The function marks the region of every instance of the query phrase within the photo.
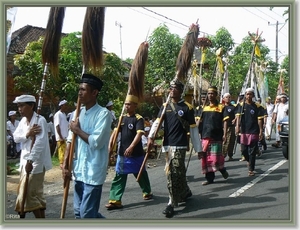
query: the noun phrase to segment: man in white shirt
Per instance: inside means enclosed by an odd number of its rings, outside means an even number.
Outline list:
[[[148,141],[148,137],[150,129],[150,127],[145,127],[144,130],[145,132],[142,136],[142,143],[144,150],[146,150]]]
[[[19,143],[15,143],[13,139],[13,134],[16,129],[17,128],[19,124],[19,120],[16,119],[16,111],[9,111],[8,115],[9,119],[7,122],[7,132],[10,137],[9,139],[11,140],[11,149],[10,154],[12,158],[16,158],[21,156],[20,155],[21,147]]]
[[[273,147],[279,148],[281,144],[278,127],[279,122],[286,116],[288,115],[289,106],[287,100],[287,95],[284,93],[280,95],[281,99],[277,107],[276,105],[273,114],[272,122],[273,124],[276,123],[276,143],[272,144]]]
[[[265,132],[267,141],[268,140],[270,140],[271,136],[272,122],[272,118],[274,109],[274,105],[275,104],[271,103],[271,98],[269,97],[267,97],[266,102],[267,118],[265,126]]]
[[[66,113],[65,113],[67,109],[67,101],[65,100],[63,100],[59,102],[59,111],[56,112],[54,116],[55,138],[56,136],[57,148],[60,165],[61,169],[64,159],[64,154],[66,146],[66,139],[68,135],[68,131],[69,123],[67,119]]]
[[[46,202],[43,185],[44,184],[45,172],[52,168],[52,164],[48,139],[48,132],[47,121],[41,114],[37,120],[38,115],[35,111],[36,107],[36,100],[34,96],[30,95],[21,95],[12,102],[17,104],[18,110],[22,118],[17,128],[14,133],[14,141],[17,143],[22,143],[21,147],[20,168],[20,179],[17,193],[17,197],[15,211],[19,213],[21,218],[25,218],[25,214],[28,212],[32,212],[36,218],[45,218]],[[25,197],[24,212],[22,214],[22,202]],[[26,186],[25,186],[27,180],[28,183],[26,195],[24,195]],[[28,180],[26,179],[28,175]]]

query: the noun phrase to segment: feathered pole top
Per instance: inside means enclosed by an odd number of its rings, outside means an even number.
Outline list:
[[[199,26],[198,24],[192,24],[189,29],[189,31],[182,46],[177,59],[176,65],[176,69],[177,77],[179,81],[185,82],[187,75],[191,65],[191,60],[193,56],[194,50],[198,42]]]
[[[138,103],[142,101],[144,96],[144,84],[145,72],[146,64],[148,57],[148,46],[149,48],[148,42],[144,41],[146,42],[141,43],[139,47],[134,60],[132,64],[131,70],[129,76],[128,89],[128,93],[125,101],[130,101],[136,103]]]
[[[50,9],[48,21],[46,29],[46,32],[44,41],[42,49],[42,61],[45,66],[46,62],[50,66],[50,70],[55,78],[58,74],[58,56],[60,47],[61,35],[61,34],[63,23],[65,12],[65,7],[51,7]]]
[[[90,66],[95,73],[97,68],[103,67],[103,49],[102,51],[103,45],[104,26],[105,18],[105,7],[87,7],[83,26],[82,37],[82,57],[83,65],[87,70]]]

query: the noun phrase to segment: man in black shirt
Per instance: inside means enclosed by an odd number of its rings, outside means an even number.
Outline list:
[[[235,138],[235,107],[232,103],[231,105],[231,96],[228,92],[223,95],[223,99],[225,104],[225,109],[228,115],[225,118],[224,116],[224,120],[227,120],[227,127],[226,142],[223,143],[223,145],[222,149],[224,158],[228,155],[228,161],[232,161],[233,159],[233,153],[236,136]]]
[[[240,139],[242,154],[248,163],[248,176],[253,176],[256,174],[254,173],[256,158],[256,154],[258,150],[258,141],[263,139],[263,121],[264,115],[263,110],[259,108],[261,105],[252,101],[252,99],[254,96],[254,90],[251,88],[247,88],[245,94],[245,103],[241,103],[237,105],[236,122],[236,135],[241,134]]]
[[[167,206],[163,213],[167,218],[173,217],[174,213],[174,208],[179,203],[186,200],[188,197],[193,196],[187,184],[186,177],[185,159],[186,153],[189,144],[188,135],[189,131],[194,150],[199,153],[203,150],[200,144],[199,136],[195,120],[193,106],[184,101],[181,97],[184,87],[182,83],[178,81],[170,83],[170,95],[171,101],[168,103],[163,105],[160,110],[157,118],[151,128],[148,139],[149,146],[152,146],[154,139],[154,134],[157,128],[165,107],[165,112],[163,117],[164,127],[164,133],[162,150],[166,155],[166,165],[165,169],[167,177],[167,185],[169,192],[169,201]]]
[[[224,165],[224,157],[222,153],[222,145],[226,140],[227,124],[228,120],[223,119],[228,116],[228,115],[224,109],[224,105],[218,102],[217,97],[217,87],[213,86],[209,87],[207,95],[208,97],[208,102],[203,108],[202,114],[195,118],[200,120],[200,124],[202,124],[202,130],[201,134],[203,151],[206,153],[203,155],[199,155],[198,158],[202,160],[202,173],[205,174],[206,181],[203,182],[202,185],[207,185],[213,183],[215,178],[215,172],[220,171],[224,179],[227,179],[229,175]]]

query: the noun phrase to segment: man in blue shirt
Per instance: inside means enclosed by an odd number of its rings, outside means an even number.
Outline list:
[[[70,130],[67,139],[67,146],[65,154],[65,158],[63,168],[63,178],[71,176],[68,163],[70,149],[73,133],[76,135],[73,165],[74,195],[74,213],[76,219],[85,218],[105,218],[97,211],[99,210],[102,191],[102,186],[106,178],[106,174],[108,163],[108,146],[110,134],[111,118],[110,112],[105,108],[100,106],[97,102],[97,97],[103,85],[102,81],[98,78],[89,74],[83,74],[78,93],[80,103],[85,105],[80,109],[78,118],[74,118],[70,123]]]

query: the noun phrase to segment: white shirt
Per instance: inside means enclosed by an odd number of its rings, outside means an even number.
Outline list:
[[[51,133],[50,138],[55,135],[55,130],[54,125],[52,121],[49,121],[48,124],[48,133]]]
[[[62,139],[66,139],[68,135],[69,121],[68,123],[67,117],[65,113],[61,112],[61,110],[60,110],[55,113],[53,121],[54,121],[54,125],[55,131],[56,141],[60,141],[61,140],[56,128],[59,125],[62,137],[64,138]]]
[[[275,105],[274,113],[278,114],[277,115],[276,119],[276,123],[280,122],[286,115],[287,117],[287,112],[289,108],[288,103],[289,102],[284,103],[286,104],[280,103],[276,106]]]
[[[38,120],[38,124],[41,128],[41,132],[36,135],[35,141],[31,149],[32,142],[31,138],[26,139],[26,135],[30,128],[36,123],[36,118],[37,114],[35,111],[29,124],[27,124],[27,118],[25,117],[22,118],[17,128],[13,134],[14,136],[14,141],[17,143],[22,143],[21,148],[20,165],[20,169],[23,165],[25,167],[27,160],[33,160],[33,169],[31,173],[35,174],[43,172],[44,167],[46,171],[52,168],[52,164],[49,144],[48,135],[48,128],[46,119],[40,115]]]
[[[14,125],[10,120],[8,121],[7,122],[7,130],[10,130],[12,134],[13,134],[16,129],[17,128],[19,124],[19,120],[15,120]]]
[[[147,146],[148,138],[144,135],[142,135],[142,143],[143,147],[146,147]]]
[[[268,117],[272,117],[272,116],[274,109],[274,104],[271,103],[269,104],[266,103],[266,106]]]

